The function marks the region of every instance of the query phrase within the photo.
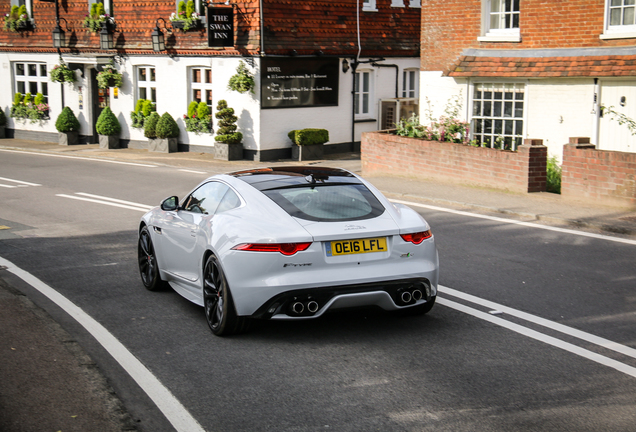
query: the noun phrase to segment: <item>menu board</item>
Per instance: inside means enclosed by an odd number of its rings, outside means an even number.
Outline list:
[[[269,58],[262,58],[261,79],[261,108],[265,109],[272,108],[288,108],[334,106],[338,106],[339,59],[335,58]]]

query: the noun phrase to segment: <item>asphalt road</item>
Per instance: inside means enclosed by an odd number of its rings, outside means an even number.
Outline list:
[[[248,334],[226,338],[213,337],[199,308],[170,290],[156,293],[143,289],[136,266],[136,233],[142,205],[155,205],[164,197],[175,194],[182,197],[201,180],[214,173],[188,172],[169,167],[125,165],[92,160],[57,158],[39,154],[4,154],[0,164],[0,183],[20,187],[0,188],[0,224],[12,229],[0,231],[0,256],[38,277],[98,321],[145,365],[207,431],[505,431],[632,431],[636,422],[636,358],[629,355],[636,346],[635,332],[636,246],[429,210],[421,210],[433,228],[439,248],[441,267],[439,304],[425,317],[398,318],[376,310],[331,314],[318,320],[302,322],[258,322]],[[142,431],[169,431],[174,429],[162,411],[120,365],[77,321],[27,284],[17,286],[56,319],[80,343],[99,366]],[[563,333],[557,323],[615,342],[623,352],[601,347],[597,341]],[[514,312],[519,310],[550,321],[531,320]]]

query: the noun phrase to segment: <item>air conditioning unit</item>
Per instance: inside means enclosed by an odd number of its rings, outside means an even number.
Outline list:
[[[413,115],[419,115],[419,99],[415,98],[396,98],[392,99],[382,99],[380,102],[380,130],[394,129],[399,121],[404,118],[409,118]]]

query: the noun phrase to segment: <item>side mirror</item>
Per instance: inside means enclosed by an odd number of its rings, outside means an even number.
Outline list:
[[[176,196],[172,196],[162,201],[161,206],[160,206],[163,211],[174,211],[178,210],[179,206],[179,198]]]

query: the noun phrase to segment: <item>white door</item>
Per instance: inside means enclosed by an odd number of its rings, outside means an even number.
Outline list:
[[[599,142],[598,149],[603,150],[611,150],[636,153],[636,135],[632,135],[632,133],[626,124],[619,124],[620,116],[610,113],[606,109],[600,121],[599,128]],[[617,113],[622,114],[636,123],[636,81],[602,81],[601,86],[601,105],[609,108]]]

